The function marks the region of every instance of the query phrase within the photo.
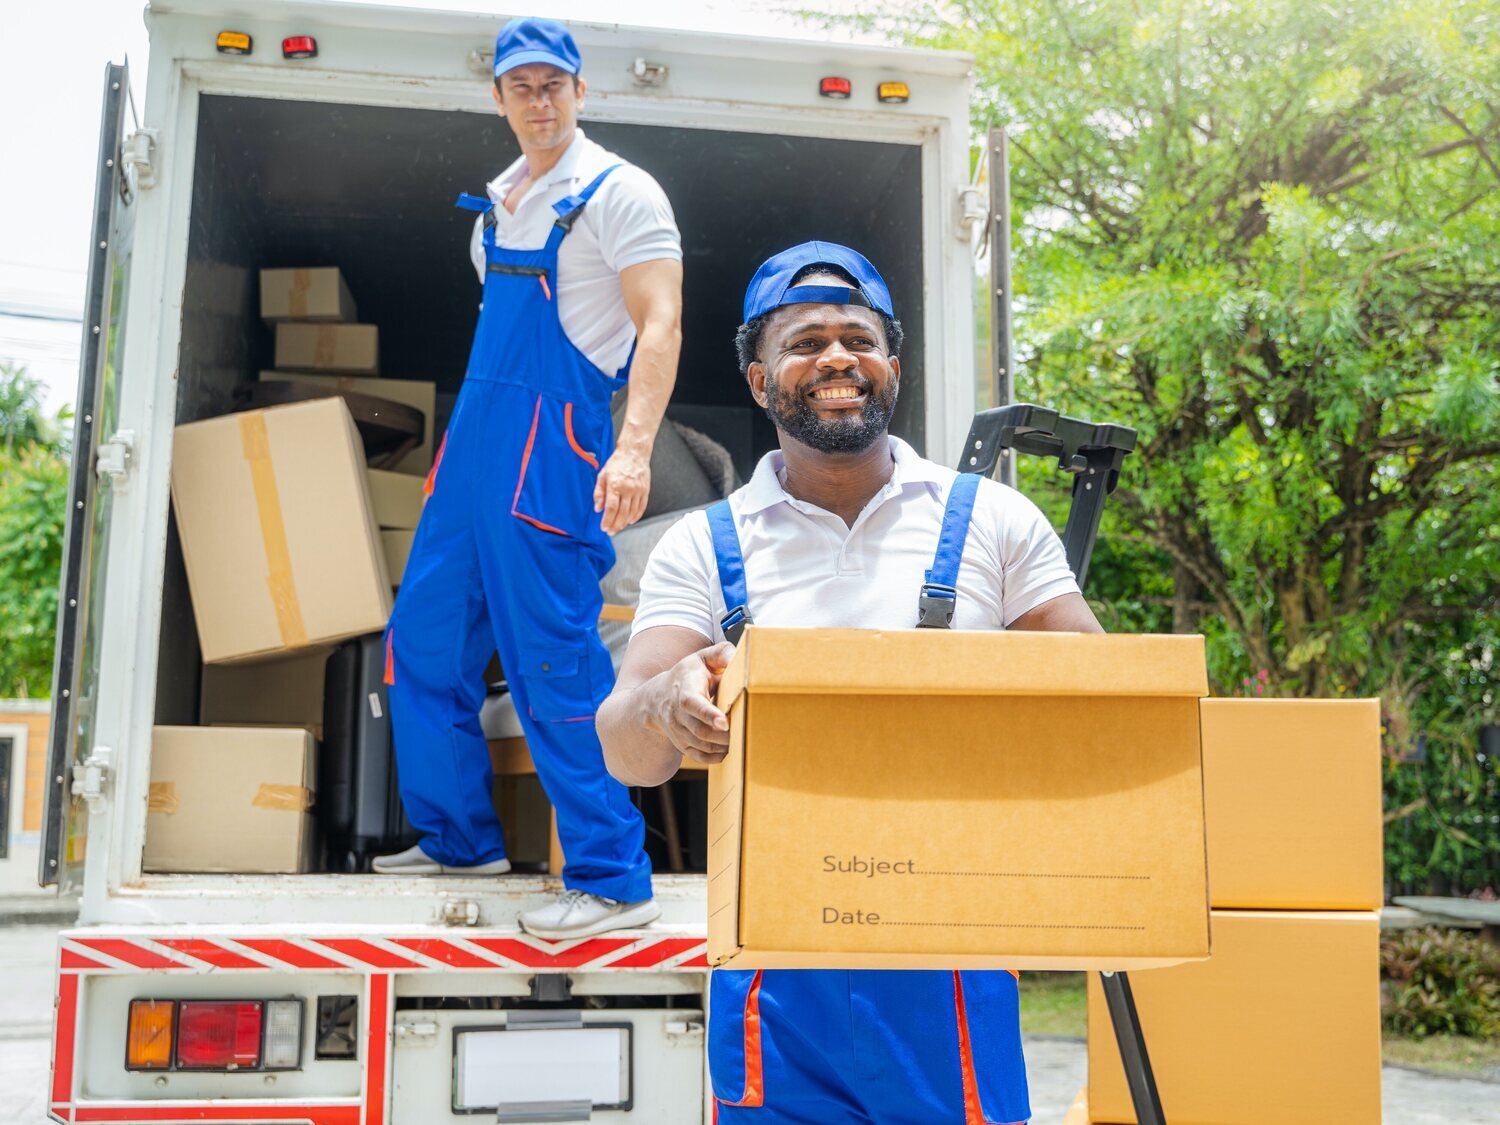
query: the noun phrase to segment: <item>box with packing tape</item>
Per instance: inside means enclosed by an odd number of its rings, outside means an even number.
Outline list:
[[[383,398],[420,410],[425,418],[423,439],[420,444],[403,455],[397,463],[389,468],[400,473],[425,478],[432,466],[434,454],[433,439],[433,423],[436,405],[436,388],[433,382],[387,378],[363,378],[356,376],[283,371],[261,371],[259,381],[280,381],[302,383],[327,390],[345,390]]]
[[[378,370],[378,328],[372,325],[280,321],[275,324],[275,365],[278,369],[375,374]]]
[[[1203,701],[1202,723],[1212,906],[1220,908],[1329,910],[1378,910],[1384,901],[1379,700],[1213,699]]]
[[[371,511],[362,446],[344,402],[332,398],[225,416],[178,426],[174,433],[171,490],[204,663],[268,658],[384,629],[393,601],[382,547]]]
[[[1203,638],[1194,636],[1088,636],[1048,633],[775,629],[750,626],[718,688],[718,705],[730,715],[730,751],[710,772],[709,957],[713,965],[740,968],[1141,968],[1203,958],[1210,954],[1198,702],[1207,690]]]
[[[314,857],[312,808],[315,786],[315,741],[304,729],[163,726],[154,728],[143,869],[153,873],[302,873],[311,870]]]
[[[1319,1125],[1381,1121],[1381,1050],[1378,912],[1213,911],[1214,950],[1212,960],[1132,975],[1132,991],[1166,1117],[1175,1125]],[[1128,1125],[1137,1121],[1098,978],[1089,979],[1087,1111],[1092,1122]]]
[[[339,268],[261,269],[260,274],[260,316],[271,323],[285,320],[352,323],[358,319],[354,300]]]
[[[322,737],[325,677],[328,652],[320,650],[250,664],[204,665],[201,684],[199,719],[202,725],[302,727],[311,731],[317,739]]]

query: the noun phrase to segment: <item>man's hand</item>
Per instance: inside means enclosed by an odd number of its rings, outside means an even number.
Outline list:
[[[728,750],[729,724],[726,715],[715,706],[713,698],[723,672],[734,654],[734,646],[726,642],[691,653],[651,681],[647,723],[684,757],[709,765],[720,764]]]
[[[609,457],[598,474],[593,499],[595,512],[603,512],[602,529],[606,534],[614,534],[640,519],[645,510],[650,490],[650,450],[621,446]]]

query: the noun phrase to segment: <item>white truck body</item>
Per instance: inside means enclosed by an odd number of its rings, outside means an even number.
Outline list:
[[[404,128],[510,140],[489,99],[489,56],[500,17],[330,3],[163,0],[150,6],[150,93],[137,124],[128,101],[118,113],[124,146],[101,142],[101,209],[87,324],[64,600],[44,877],[81,890],[80,924],[61,937],[51,1111],[56,1121],[457,1122],[453,1027],[543,1024],[551,1035],[578,1023],[629,1023],[622,1076],[593,1076],[628,1092],[619,1109],[567,1090],[500,1111],[502,1120],[707,1121],[711,1111],[702,1049],[707,968],[703,875],[657,875],[662,920],[646,929],[554,944],[524,936],[515,916],[561,890],[551,875],[475,879],[321,875],[159,875],[142,873],[153,725],[185,721],[182,700],[197,680],[168,504],[173,426],[224,409],[233,383],[254,378],[254,363],[209,355],[247,334],[244,295],[255,291],[254,265],[204,258],[203,244],[240,224],[248,240],[339,223],[337,211],[303,214],[285,201],[338,177],[338,152],[278,150],[306,119],[333,130],[345,116],[407,169],[403,185],[341,186],[365,246],[374,227],[396,270],[442,259],[469,270],[463,229],[428,239],[414,219],[424,164],[397,140]],[[807,236],[863,245],[888,276],[909,337],[898,429],[934,460],[955,464],[975,402],[973,282],[966,211],[969,58],[945,53],[575,23],[589,85],[583,128],[649,170],[678,168],[677,183],[660,174],[682,222],[687,263],[686,367],[678,396],[707,410],[744,408],[730,345],[744,283],[760,258]],[[122,1065],[131,999],[301,997],[305,1027],[298,1068],[275,1073],[137,1072]],[[315,1058],[317,997],[358,997],[355,1057]],[[278,48],[286,35],[316,36],[318,57],[288,61]],[[226,29],[253,36],[251,56],[219,54],[214,38]],[[248,160],[257,168],[208,191],[206,169]],[[749,414],[732,413],[753,457],[768,446]],[[880,104],[874,88],[889,79],[910,84],[909,103]],[[819,97],[820,78],[850,78],[850,100]],[[472,154],[435,141],[434,167]],[[476,290],[457,287],[452,296],[472,320]],[[518,1008],[516,999],[566,996],[571,1003]],[[710,198],[697,199],[690,173],[706,182],[720,168]],[[430,201],[446,224],[451,191]]]

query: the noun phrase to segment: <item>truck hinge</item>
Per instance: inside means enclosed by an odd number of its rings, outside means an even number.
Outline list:
[[[452,899],[441,903],[439,919],[442,924],[448,926],[476,926],[480,919],[480,911],[477,901],[472,900]]]
[[[639,86],[656,87],[664,84],[669,74],[669,68],[666,64],[651,62],[643,57],[638,57],[634,61],[630,71],[634,83]]]
[[[96,450],[95,473],[101,483],[108,477],[116,493],[124,490],[132,466],[135,434],[130,430],[115,431],[108,441],[99,444]]]
[[[957,237],[960,241],[971,242],[975,229],[980,229],[989,217],[984,193],[978,186],[966,186],[958,189],[959,200]]]
[[[440,1030],[438,1023],[429,1018],[411,1017],[401,1017],[396,1021],[394,1029],[397,1044],[405,1046],[426,1046],[436,1044]]]
[[[73,765],[71,791],[73,796],[82,798],[86,802],[91,813],[97,813],[107,796],[113,763],[113,749],[95,744],[86,760]]]
[[[154,163],[155,149],[159,134],[157,130],[141,128],[131,132],[124,140],[121,147],[121,158],[124,172],[128,176],[133,170],[137,189],[153,188],[157,182],[156,168]]]

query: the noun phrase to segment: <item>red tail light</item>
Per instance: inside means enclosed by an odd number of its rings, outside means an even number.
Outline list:
[[[848,99],[852,92],[852,83],[848,78],[831,76],[822,78],[819,85],[819,92],[822,96],[837,99]]]
[[[177,1067],[183,1069],[249,1069],[259,1067],[261,1059],[263,1011],[261,1002],[182,1001],[179,1005],[177,1040]]]
[[[283,56],[288,59],[303,59],[317,56],[318,50],[315,38],[310,36],[292,36],[284,39],[282,44]]]

